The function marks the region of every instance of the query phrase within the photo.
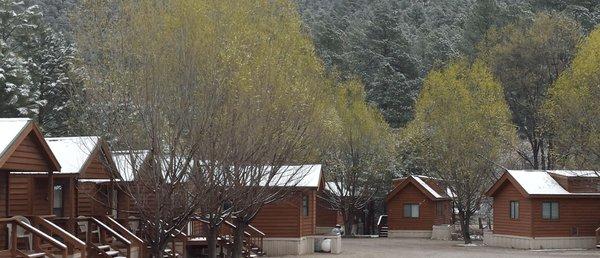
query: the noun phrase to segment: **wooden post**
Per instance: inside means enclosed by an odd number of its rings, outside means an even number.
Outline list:
[[[49,171],[48,184],[48,191],[49,209],[49,213],[47,214],[53,215],[53,211],[54,193],[54,176],[52,171]],[[33,214],[36,215],[38,214]]]
[[[12,224],[11,230],[10,249],[12,254],[15,255],[17,254],[17,225],[18,225],[15,221],[11,221],[11,226]]]

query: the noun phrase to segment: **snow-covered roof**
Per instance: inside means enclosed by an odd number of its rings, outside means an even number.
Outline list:
[[[1,158],[10,147],[16,139],[32,120],[28,118],[0,118],[0,156]]]
[[[342,193],[343,191],[343,196],[347,196],[350,195],[349,190],[345,187],[342,185],[339,186],[342,188],[340,192],[340,190],[338,187],[338,183],[336,182],[326,182],[325,185],[325,190],[326,190],[337,196],[342,196],[341,192]]]
[[[100,138],[96,136],[85,136],[81,137],[71,137],[49,138],[45,138],[51,150],[54,154],[61,166],[61,173],[79,173],[90,158],[90,157],[100,140]]]
[[[139,169],[147,158],[149,154],[149,150],[137,150],[135,151],[116,151],[112,152],[113,160],[121,177],[125,181],[134,181],[134,176],[135,170]]]
[[[307,165],[282,166],[272,180],[268,182],[268,186],[284,186],[307,187],[319,187],[319,183],[321,178],[322,164],[309,164]],[[261,184],[263,185],[267,185],[267,181]]]
[[[426,183],[418,176],[410,176],[417,182],[430,193],[436,198],[441,198],[443,197],[439,194],[432,188]]]
[[[547,172],[563,176],[572,177],[600,177],[600,171],[586,170],[547,170]]]
[[[524,190],[529,194],[550,195],[555,195],[568,194],[570,193],[566,190],[555,180],[545,171],[514,170],[508,170],[507,172],[511,175]]]
[[[87,183],[93,183],[98,184],[107,183],[113,181],[110,179],[78,179],[78,182]],[[117,179],[116,181],[118,181]]]

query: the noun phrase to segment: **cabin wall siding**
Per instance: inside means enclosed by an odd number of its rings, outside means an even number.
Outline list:
[[[77,216],[94,216],[94,210],[95,204],[91,197],[95,195],[96,189],[94,183],[78,183],[77,196]]]
[[[332,210],[328,202],[327,201],[317,197],[316,204],[317,205],[316,212],[316,227],[333,227],[339,224],[343,224],[339,212],[335,210]]]
[[[536,237],[559,237],[582,236],[595,236],[595,231],[600,225],[600,198],[563,198],[547,199],[549,198],[539,199],[532,199],[533,223],[533,235]],[[559,203],[559,220],[550,220],[542,219],[542,203],[545,201],[555,201]],[[572,232],[573,227],[577,228],[577,232]]]
[[[108,163],[106,161],[100,154],[101,152],[98,150],[89,163],[89,164],[82,173],[80,178],[91,179],[111,179],[111,174],[109,168],[107,167]]]
[[[494,234],[499,234],[532,237],[532,223],[531,204],[531,200],[523,196],[511,182],[507,181],[501,186],[493,200],[493,215],[494,223],[493,228]],[[510,201],[519,201],[519,219],[510,219]]]
[[[435,202],[431,201],[427,196],[411,183],[409,183],[392,198],[388,202],[388,226],[390,230],[432,230],[435,220]],[[419,204],[419,218],[404,218],[404,204]]]
[[[265,233],[267,237],[301,237],[315,234],[317,213],[317,195],[315,189],[303,189],[292,192],[285,198],[276,202],[263,206],[251,223],[255,227]],[[302,199],[304,195],[308,196],[308,216],[304,216],[302,210]]]
[[[2,167],[4,169],[12,171],[52,171],[52,167],[50,162],[44,154],[43,148],[38,141],[32,131],[28,136],[25,137],[15,150],[10,156]]]
[[[11,175],[9,181],[10,181],[9,188],[9,216],[22,215],[29,215],[33,214],[32,199],[33,177],[29,176],[21,176]]]

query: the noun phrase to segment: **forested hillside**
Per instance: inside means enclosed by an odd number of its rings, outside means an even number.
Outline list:
[[[543,106],[546,101],[549,89],[562,72],[570,66],[578,43],[589,34],[600,20],[600,1],[588,0],[397,0],[295,0],[306,33],[310,36],[329,76],[339,85],[354,81],[364,84],[366,100],[377,107],[391,128],[403,128],[414,119],[414,108],[426,76],[433,70],[444,68],[455,59],[479,60],[491,69],[495,79],[499,80],[514,123],[522,140],[515,148],[527,167],[552,167],[558,158],[551,153],[552,144],[546,125]],[[54,1],[50,0],[0,0],[0,87],[0,114],[5,117],[23,116],[35,118],[47,134],[58,136],[81,132],[84,124],[83,113],[73,111],[71,107],[81,100],[80,94],[85,91],[84,82],[86,72],[79,63],[80,56],[74,43],[74,16],[81,0]],[[399,152],[410,156],[413,151],[404,149]],[[405,156],[404,163],[412,163]]]
[[[522,20],[529,21],[533,20],[537,11],[560,12],[581,24],[583,33],[588,33],[600,20],[600,2],[591,0],[533,0],[529,1],[511,0],[350,0],[346,1],[330,0],[297,0],[301,14],[314,40],[317,50],[328,68],[333,72],[337,72],[343,80],[358,75],[365,83],[368,99],[379,107],[392,127],[401,127],[413,118],[414,102],[420,90],[424,76],[434,67],[442,67],[451,59],[461,56],[473,57],[477,55],[476,45],[481,41],[488,30]]]

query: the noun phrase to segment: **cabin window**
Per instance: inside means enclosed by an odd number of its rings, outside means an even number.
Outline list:
[[[64,186],[62,185],[55,185],[54,188],[54,193],[53,210],[53,214],[57,216],[58,217],[63,217],[64,215],[64,204],[63,200],[64,190]]]
[[[419,218],[419,205],[417,204],[405,204],[404,207],[404,217],[411,218]]]
[[[518,219],[519,217],[519,202],[517,201],[510,201],[510,218],[513,219]]]
[[[559,219],[559,209],[558,202],[543,202],[542,205],[542,218],[545,219],[555,220]]]
[[[441,217],[445,214],[443,214],[444,208],[444,203],[442,202],[436,202],[436,212],[437,216]]]
[[[309,216],[309,199],[307,195],[303,195],[302,200],[302,208],[303,216]]]

